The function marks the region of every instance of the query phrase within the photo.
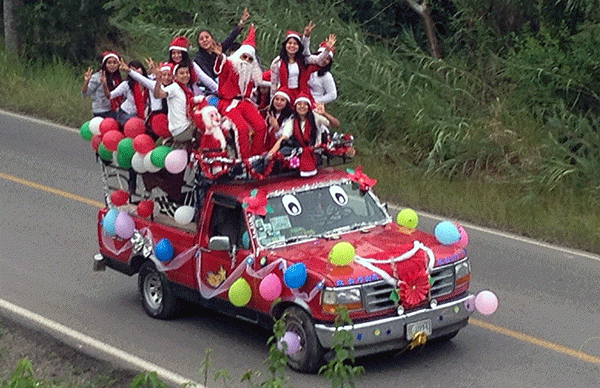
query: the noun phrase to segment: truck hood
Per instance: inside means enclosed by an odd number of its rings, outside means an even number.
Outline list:
[[[397,279],[402,278],[410,272],[417,272],[425,270],[430,258],[424,250],[419,250],[410,258],[398,263],[393,266],[382,261],[398,257],[414,248],[416,240],[431,249],[436,259],[436,265],[445,264],[458,260],[466,255],[466,251],[458,246],[443,246],[431,234],[417,230],[412,230],[399,226],[393,222],[383,226],[379,226],[363,231],[356,231],[340,235],[339,238],[322,238],[294,244],[284,247],[269,250],[265,251],[271,259],[284,258],[291,264],[301,262],[305,264],[309,272],[325,278],[327,286],[340,286],[357,284],[380,280],[382,276],[373,270],[372,266],[366,265],[358,259],[345,266],[337,266],[329,262],[329,253],[333,246],[342,241],[350,242],[354,247],[357,257],[366,259],[375,266]]]

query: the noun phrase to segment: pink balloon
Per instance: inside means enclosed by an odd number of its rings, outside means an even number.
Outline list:
[[[165,167],[168,172],[175,174],[182,172],[186,168],[188,161],[188,155],[186,150],[182,149],[177,149],[169,152],[165,159]]]
[[[264,299],[268,301],[272,301],[278,298],[282,291],[282,285],[281,281],[277,275],[271,273],[264,278],[260,283],[259,288],[259,293]]]
[[[468,244],[469,240],[468,234],[467,233],[463,226],[456,222],[455,223],[455,224],[458,229],[460,234],[460,238],[458,242],[455,244],[462,248],[466,248]]]
[[[493,292],[485,290],[478,293],[475,299],[475,307],[481,314],[486,315],[490,315],[495,312],[498,306],[498,300],[496,296]]]
[[[286,353],[288,356],[294,354],[300,350],[301,345],[300,343],[301,339],[297,334],[293,332],[287,331],[283,336],[278,344],[278,349],[283,351],[283,342],[287,343],[287,348]]]
[[[133,236],[135,229],[135,224],[133,220],[128,213],[124,212],[119,212],[119,213],[115,221],[115,231],[118,236],[123,239],[129,239]]]

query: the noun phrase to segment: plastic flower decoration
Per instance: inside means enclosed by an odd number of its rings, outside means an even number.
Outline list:
[[[399,285],[400,291],[400,299],[405,308],[411,308],[415,307],[425,300],[431,287],[429,280],[429,276],[426,271],[422,271],[418,272],[414,272],[407,274],[405,279],[401,280]]]
[[[265,193],[261,191],[259,193],[258,189],[254,189],[249,196],[244,197],[242,206],[249,213],[264,216],[268,213],[272,213],[273,211],[272,207],[268,203]]]
[[[362,171],[362,167],[360,166],[355,169],[357,170],[347,169],[349,178],[354,182],[358,183],[362,192],[366,191],[373,187],[377,183],[377,179],[371,178]]]
[[[291,168],[295,169],[300,167],[300,158],[296,156],[294,156],[290,159],[289,163]]]

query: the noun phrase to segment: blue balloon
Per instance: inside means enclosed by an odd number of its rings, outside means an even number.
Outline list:
[[[174,254],[174,249],[169,239],[163,237],[156,245],[154,249],[154,253],[158,260],[162,262],[166,262],[172,259]]]
[[[242,245],[244,249],[249,249],[250,247],[250,240],[248,231],[244,231],[243,235],[242,236]]]
[[[217,107],[220,99],[215,96],[209,96],[207,99],[208,104],[213,106]]]
[[[442,221],[436,225],[434,233],[436,238],[441,244],[446,245],[452,245],[460,240],[460,232],[454,223],[447,221]]]
[[[104,230],[107,235],[111,235],[112,236],[116,235],[115,224],[119,211],[116,209],[110,209],[106,214],[103,219],[102,224]]]
[[[302,287],[305,283],[307,279],[307,269],[304,263],[297,263],[287,268],[284,274],[284,281],[287,286],[292,289],[296,289]]]

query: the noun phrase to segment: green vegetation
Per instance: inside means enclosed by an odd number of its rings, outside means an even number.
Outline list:
[[[444,59],[434,61],[429,54],[420,17],[403,1],[362,1],[270,0],[255,2],[180,0],[168,2],[111,0],[101,10],[111,24],[98,26],[96,52],[115,47],[129,59],[166,58],[168,42],[177,34],[187,35],[194,44],[200,28],[209,28],[218,39],[226,36],[246,5],[256,26],[258,51],[266,66],[278,51],[281,40],[287,29],[301,30],[310,19],[317,24],[312,40],[313,49],[330,31],[339,35],[333,70],[340,97],[327,108],[342,121],[344,131],[355,135],[359,151],[357,162],[380,181],[375,190],[388,201],[464,221],[501,229],[564,245],[600,253],[600,159],[598,126],[600,107],[600,8],[598,0],[540,0],[524,4],[510,0],[434,0],[430,2]],[[84,70],[92,58],[73,61],[84,54],[67,48],[54,50],[54,56],[33,56],[19,63],[0,52],[1,106],[78,127],[89,118],[89,102],[78,97]],[[28,23],[35,26],[57,16],[49,2],[39,2],[47,5],[30,12]],[[37,41],[28,38],[24,54],[30,54]],[[82,45],[80,35],[62,45]],[[53,50],[48,42],[37,49]],[[48,35],[60,26],[50,24]]]

